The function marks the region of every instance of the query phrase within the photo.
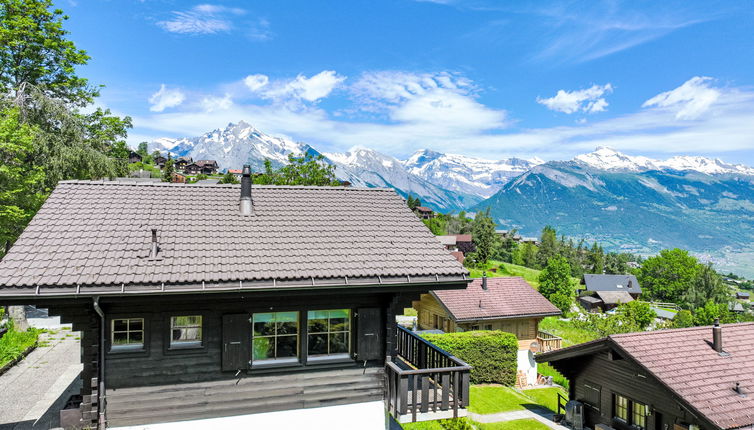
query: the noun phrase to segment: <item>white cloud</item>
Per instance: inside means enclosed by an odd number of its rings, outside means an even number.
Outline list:
[[[675,112],[675,118],[686,120],[695,119],[709,110],[714,103],[718,100],[721,94],[720,90],[710,87],[715,79],[708,77],[693,77],[677,88],[670,91],[664,92],[646,101],[642,106],[645,107],[650,107],[654,106],[667,109]]]
[[[230,109],[233,104],[232,98],[230,94],[226,94],[222,97],[212,96],[207,96],[202,99],[201,104],[205,112],[211,112],[220,110],[223,111]]]
[[[355,104],[360,107],[373,103],[366,112],[362,110],[342,111],[342,118],[315,105],[305,106],[282,103],[260,104],[253,101],[236,101],[225,110],[206,110],[200,105],[191,105],[178,112],[162,113],[134,118],[135,132],[141,140],[146,136],[195,136],[241,119],[272,135],[285,135],[311,144],[321,151],[342,151],[358,145],[369,147],[398,156],[405,156],[420,148],[478,156],[492,159],[514,155],[522,157],[538,156],[547,159],[565,159],[598,146],[607,146],[631,153],[651,154],[712,154],[719,156],[731,151],[754,151],[754,88],[715,88],[712,82],[707,82],[710,88],[719,92],[718,99],[693,121],[679,121],[676,117],[679,106],[648,105],[632,113],[606,119],[567,126],[533,129],[521,128],[511,129],[504,111],[482,104],[474,96],[474,83],[454,75],[444,75],[448,79],[439,79],[438,74],[389,74],[374,73],[344,89],[353,92]],[[383,118],[375,119],[374,114],[385,114]],[[376,85],[360,87],[368,81]],[[384,79],[374,79],[379,74]]]
[[[221,32],[229,32],[233,27],[233,22],[231,17],[235,15],[242,15],[246,12],[242,9],[208,4],[200,4],[187,11],[172,11],[173,16],[171,19],[157,22],[158,25],[167,31],[174,33],[185,34],[213,34]]]
[[[161,84],[160,89],[149,98],[149,103],[151,104],[150,111],[157,112],[161,112],[168,108],[174,107],[182,104],[185,100],[185,94],[179,89],[168,89],[165,84]]]
[[[587,89],[571,91],[559,90],[556,95],[550,98],[543,98],[537,97],[536,101],[551,110],[562,112],[568,114],[579,112],[592,113],[605,111],[608,104],[603,96],[612,93],[613,89],[612,85],[609,83],[604,85],[594,85]]]
[[[314,102],[326,97],[340,84],[345,81],[346,77],[340,76],[334,71],[326,70],[307,78],[305,75],[299,75],[295,78],[291,80],[285,80],[279,81],[270,86],[263,94],[264,98],[277,99],[302,99],[310,102]]]
[[[252,92],[256,92],[267,85],[269,82],[269,77],[263,74],[252,74],[244,78],[244,83],[248,89],[252,91]]]

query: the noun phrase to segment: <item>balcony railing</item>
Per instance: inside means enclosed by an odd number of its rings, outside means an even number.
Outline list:
[[[471,367],[461,360],[421,338],[409,330],[399,326],[397,330],[397,357],[388,357],[385,370],[386,380],[386,406],[389,413],[399,422],[403,423],[465,416],[469,400],[469,374]]]
[[[542,352],[547,352],[557,350],[562,348],[562,338],[545,331],[539,330],[537,333],[537,342],[540,344]]]

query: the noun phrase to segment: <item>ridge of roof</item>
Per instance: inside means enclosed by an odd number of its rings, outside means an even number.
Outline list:
[[[614,334],[606,336],[613,339],[631,338],[641,336],[650,336],[665,335],[669,333],[672,333],[696,331],[709,332],[713,327],[713,325],[706,325],[704,326],[699,326],[680,328],[667,329],[648,331],[644,331],[624,333]],[[741,322],[737,323],[733,323],[721,324],[722,327],[734,327],[750,325],[754,326],[754,322]]]
[[[78,185],[126,186],[163,187],[191,187],[197,184],[181,183],[155,182],[146,181],[142,182],[136,181],[125,181],[85,180],[61,180],[57,184]],[[361,187],[321,186],[299,185],[270,185],[252,184],[252,188],[273,189],[305,189],[310,190],[314,189],[327,190],[368,191],[396,192],[393,188],[385,187]],[[240,184],[215,184],[211,185],[205,185],[205,187],[230,188],[240,188]]]

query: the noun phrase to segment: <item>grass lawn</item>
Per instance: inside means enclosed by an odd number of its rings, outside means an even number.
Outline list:
[[[573,327],[570,322],[561,320],[557,317],[545,317],[539,324],[539,329],[563,338],[563,347],[595,340],[600,337],[597,333],[587,330]]]
[[[567,396],[567,393],[561,389],[556,387],[549,388],[540,388],[523,390],[523,393],[537,404],[545,407],[557,413],[558,397],[558,393]]]
[[[526,390],[521,392],[512,388],[498,385],[471,385],[470,392],[471,403],[468,409],[472,412],[482,414],[486,414],[519,410],[525,409],[525,405],[537,404],[548,408],[555,411],[557,407],[557,394],[561,389],[556,387]]]
[[[24,332],[20,332],[10,329],[0,340],[0,368],[19,357],[29,347],[35,344],[37,341],[39,330],[34,329]]]
[[[412,423],[406,423],[401,425],[403,430],[445,430],[443,426],[439,424],[439,420],[435,420],[431,421],[428,421]]]
[[[520,420],[516,420],[504,422],[485,424],[475,423],[476,427],[481,430],[549,430],[549,427],[539,421],[532,419],[522,419]]]
[[[534,287],[538,289],[538,279],[540,271],[533,269],[508,263],[497,261],[490,261],[487,273],[488,277],[518,276],[522,277]],[[483,271],[479,269],[469,269],[471,277],[477,278],[482,276]],[[497,270],[493,272],[489,271],[493,268]]]

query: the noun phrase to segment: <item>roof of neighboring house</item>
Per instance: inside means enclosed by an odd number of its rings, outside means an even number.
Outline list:
[[[194,184],[199,185],[214,185],[219,184],[220,180],[219,179],[207,178],[209,179],[204,179],[196,181]]]
[[[451,251],[450,253],[459,263],[463,263],[465,259],[464,253],[460,251]]]
[[[754,322],[722,325],[723,350],[728,354],[721,355],[712,348],[713,331],[711,326],[612,335],[606,338],[535,356],[538,362],[555,361],[591,354],[600,348],[614,348],[622,355],[628,356],[645,369],[684,402],[713,424],[723,429],[731,429],[754,425],[754,383]],[[737,382],[746,395],[741,396],[733,390]]]
[[[603,303],[604,302],[600,299],[596,297],[586,295],[584,296],[580,296],[579,299],[580,300],[595,304]]]
[[[419,206],[414,209],[420,212],[432,212],[432,209],[423,206]]]
[[[214,160],[196,160],[194,163],[202,167],[208,166],[212,166],[216,167],[217,166],[217,162]]]
[[[635,275],[616,275],[594,274],[584,274],[584,280],[587,291],[627,291],[633,294],[641,294],[641,289],[638,281]]]
[[[470,234],[457,234],[459,235],[455,235],[456,239],[456,242],[472,242],[472,235]]]
[[[737,292],[736,295],[742,297],[749,297],[750,294],[747,292]]]
[[[482,278],[474,279],[465,290],[438,290],[430,292],[445,308],[456,322],[473,320],[490,319],[517,318],[531,316],[538,316],[561,315],[560,310],[553,305],[522,278],[518,277],[496,277],[487,279],[487,290],[482,289]]]
[[[744,309],[741,303],[737,302],[733,303],[732,301],[730,304],[729,302],[729,310],[735,312],[744,312]]]
[[[606,304],[617,304],[626,303],[630,302],[634,300],[632,296],[626,291],[596,291],[597,296]]]
[[[253,216],[243,216],[239,214],[240,185],[135,184],[113,182],[61,181],[0,264],[0,296],[36,290],[41,294],[87,291],[152,291],[155,286],[183,290],[189,288],[263,288],[366,285],[424,283],[439,289],[444,283],[465,283],[466,271],[406,207],[403,201],[392,189],[288,186],[253,186]],[[156,259],[150,258],[151,229],[156,229],[160,249]]]
[[[436,237],[440,242],[442,244],[446,246],[453,245],[457,244],[456,243],[456,236],[454,235],[441,235]]]
[[[242,172],[242,170],[240,169],[228,169],[227,172],[233,174],[241,174]]]
[[[188,163],[192,163],[193,161],[191,157],[187,156],[181,156],[176,159],[176,162],[180,161],[184,161]]]
[[[649,307],[655,312],[658,318],[666,319],[668,320],[672,320],[676,317],[677,312],[669,310],[654,306]]]

